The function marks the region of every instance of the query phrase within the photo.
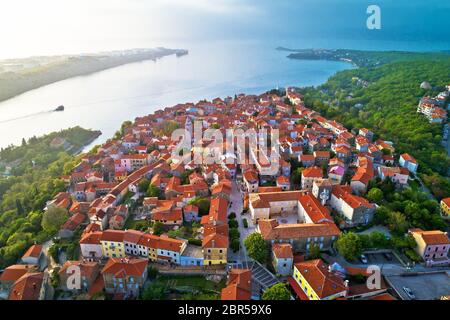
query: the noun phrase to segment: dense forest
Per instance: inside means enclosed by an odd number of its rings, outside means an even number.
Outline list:
[[[377,135],[375,137],[394,142],[396,153],[408,152],[419,161],[419,175],[435,196],[439,199],[450,196],[450,181],[447,175],[450,164],[450,160],[445,149],[441,144],[442,136],[442,125],[429,123],[426,118],[416,112],[417,106],[420,98],[426,95],[434,95],[445,89],[445,85],[450,84],[450,56],[433,59],[423,59],[420,54],[417,61],[404,61],[388,63],[377,67],[365,67],[339,72],[328,80],[324,85],[299,89],[305,96],[306,105],[319,112],[326,117],[343,123],[348,129],[369,128]],[[432,89],[428,90],[421,89],[420,85],[424,80],[432,84]]]
[[[9,147],[0,151],[0,174],[7,167],[11,167],[10,173],[6,175],[0,175],[0,268],[14,263],[23,254],[27,247],[35,242],[42,242],[53,236],[44,231],[41,225],[43,210],[47,201],[53,198],[58,192],[65,191],[65,185],[59,176],[69,173],[79,160],[75,155],[82,146],[86,145],[100,134],[96,131],[85,130],[79,127],[75,127],[38,138],[34,137],[26,141],[24,140],[21,146]]]

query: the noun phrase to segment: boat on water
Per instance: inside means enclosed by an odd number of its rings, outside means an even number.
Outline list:
[[[58,112],[64,111],[65,107],[62,105],[59,106],[53,111]]]

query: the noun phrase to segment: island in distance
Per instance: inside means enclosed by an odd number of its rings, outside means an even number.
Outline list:
[[[115,51],[87,54],[32,57],[28,58],[0,60],[0,101],[3,101],[28,91],[59,81],[100,71],[130,63],[148,60],[155,60],[162,57],[175,54],[178,58],[189,53],[183,49],[171,49],[159,47],[150,49],[139,49]]]

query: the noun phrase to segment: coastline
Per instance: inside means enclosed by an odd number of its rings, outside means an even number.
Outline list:
[[[128,64],[138,62],[151,60],[155,61],[165,56],[172,55],[179,57],[188,54],[188,50],[180,49],[155,48],[153,49],[141,49],[109,52],[94,54],[86,54],[70,55],[47,57],[32,57],[24,59],[9,59],[0,61],[0,102],[11,99],[29,91],[64,80],[87,75]]]
[[[403,62],[433,58],[437,60],[450,58],[449,52],[445,51],[423,52],[401,51],[380,51],[341,49],[319,49],[315,48],[311,49],[291,49],[283,47],[279,47],[275,50],[290,52],[287,58],[291,59],[306,60],[314,60],[337,61],[349,63],[358,68],[364,67],[371,68],[394,62]]]
[[[95,145],[94,143],[103,133],[99,130],[92,130],[95,134],[92,138],[86,141],[85,144],[72,153],[75,156],[86,153],[93,149]],[[87,150],[85,149],[89,148],[89,150]]]

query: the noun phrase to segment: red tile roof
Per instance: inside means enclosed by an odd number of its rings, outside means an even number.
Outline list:
[[[322,178],[323,176],[323,172],[322,168],[316,166],[312,166],[314,167],[305,168],[302,173],[302,177],[313,178]]]
[[[272,250],[275,256],[275,257],[284,259],[293,258],[293,254],[292,247],[290,244],[283,243],[285,244],[279,243],[277,243],[272,245]]]
[[[315,237],[330,237],[334,236],[336,237],[340,235],[340,231],[337,226],[333,223],[313,224],[283,224],[279,225],[275,219],[271,219],[265,220],[263,219],[258,221],[258,227],[259,231],[265,240],[280,240],[303,239]]]
[[[84,235],[82,237],[79,242],[81,244],[95,244],[100,245],[100,241],[103,233],[100,231],[94,231],[96,232],[87,233]]]
[[[330,296],[348,290],[342,278],[336,275],[335,273],[328,270],[328,266],[321,259],[317,259],[294,264],[294,267],[299,271],[315,292],[320,298],[325,298]]]
[[[428,231],[424,231],[420,229],[413,229],[409,231],[411,232],[409,233],[420,235],[424,241],[427,245],[445,245],[450,244],[450,240],[447,233],[438,230]]]
[[[43,246],[39,244],[34,244],[36,245],[32,245],[25,253],[22,257],[23,258],[21,259],[30,257],[37,258],[39,257],[42,251],[43,247]]]
[[[11,281],[15,282],[25,274],[28,272],[33,271],[37,271],[37,267],[36,266],[28,265],[12,265],[8,267],[7,267],[0,276],[0,281]]]
[[[102,274],[106,273],[111,274],[119,278],[123,278],[129,276],[142,276],[147,267],[148,263],[148,259],[139,259],[135,258],[131,259],[127,258],[110,258],[102,270]]]
[[[107,230],[103,232],[100,240],[103,241],[119,242],[123,242],[125,234],[125,231],[119,230]]]
[[[252,284],[252,275],[251,270],[247,269],[232,269],[229,274],[229,277],[227,287],[223,288],[221,294],[221,300],[251,300]]]
[[[44,273],[26,273],[15,282],[11,288],[8,300],[38,300],[40,295],[41,289],[44,279]]]

